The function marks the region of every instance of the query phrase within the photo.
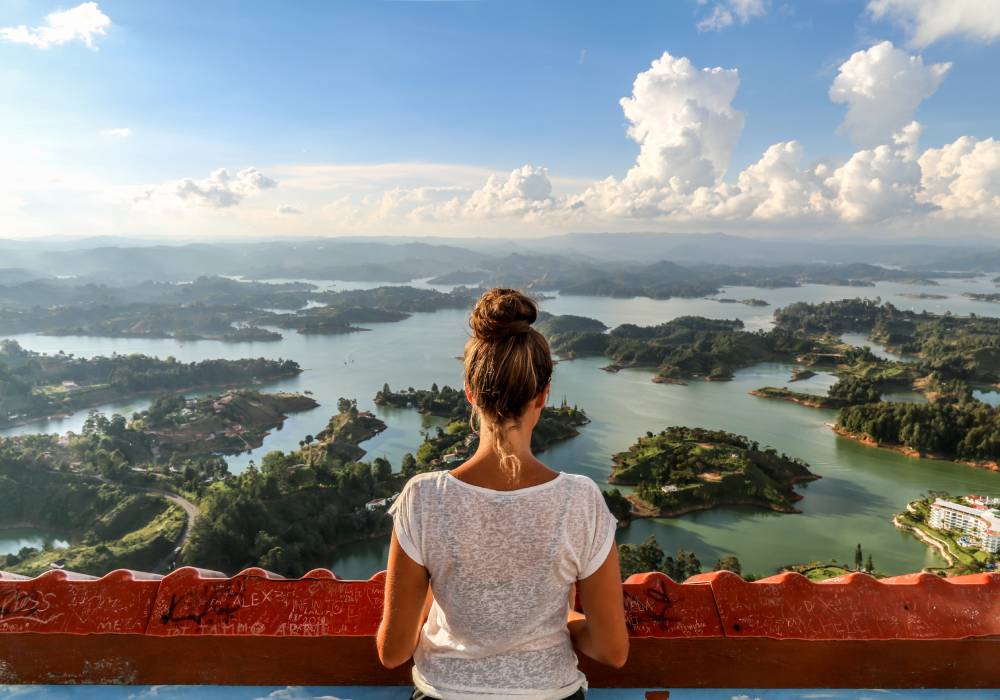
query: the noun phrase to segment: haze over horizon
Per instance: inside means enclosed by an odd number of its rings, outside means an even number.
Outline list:
[[[37,240],[99,236],[172,242],[229,238],[295,239],[328,236],[532,238],[575,232],[721,233],[755,238],[886,243],[897,241],[1000,243],[1000,94],[990,89],[1000,62],[1000,3],[990,0],[854,0],[850,1],[698,0],[623,9],[602,4],[409,2],[314,4],[265,9],[233,3],[129,3],[117,0],[61,5],[51,0],[27,0],[0,7],[0,87],[9,98],[0,109],[6,167],[0,169],[0,238]]]

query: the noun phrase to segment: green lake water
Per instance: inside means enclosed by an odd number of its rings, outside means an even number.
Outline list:
[[[578,404],[593,420],[578,437],[552,447],[541,458],[556,469],[587,474],[603,485],[610,470],[612,453],[626,449],[639,435],[671,425],[700,426],[734,431],[808,462],[823,479],[802,486],[801,515],[785,515],[744,508],[725,508],[668,520],[638,520],[619,532],[619,542],[639,542],[652,532],[666,550],[693,549],[707,567],[724,554],[737,553],[746,572],[766,574],[783,565],[818,559],[850,560],[857,542],[872,553],[877,569],[894,575],[942,563],[926,546],[890,525],[891,515],[928,490],[1000,494],[1000,474],[949,463],[908,458],[894,452],[869,448],[836,436],[829,427],[835,412],[753,397],[747,392],[763,385],[786,385],[793,366],[773,363],[742,370],[729,382],[692,382],[685,386],[653,384],[651,371],[629,370],[613,374],[601,371],[605,358],[588,358],[558,363],[551,398]],[[460,352],[467,334],[466,311],[448,310],[413,316],[401,323],[371,324],[372,331],[332,336],[306,336],[286,331],[284,341],[273,343],[237,343],[22,335],[15,338],[28,349],[47,352],[62,350],[84,356],[137,352],[189,361],[217,357],[267,356],[295,359],[306,372],[265,388],[313,392],[321,408],[292,416],[256,450],[229,459],[232,471],[240,471],[271,449],[294,450],[304,435],[318,433],[333,412],[338,396],[357,398],[359,407],[373,409],[390,428],[364,445],[370,458],[384,455],[398,468],[403,453],[415,450],[430,421],[413,411],[374,408],[372,398],[385,381],[397,388],[461,383]],[[988,314],[993,306],[959,296],[964,291],[989,291],[993,286],[984,280],[943,282],[933,287],[881,283],[873,288],[817,286],[772,290],[728,287],[725,294],[733,298],[763,297],[772,307],[752,307],[703,299],[671,300],[560,297],[542,303],[546,311],[592,316],[612,327],[621,323],[655,324],[685,314],[742,319],[748,328],[767,328],[775,308],[800,300],[815,301],[860,296],[890,300],[901,308]],[[330,565],[341,577],[366,577],[385,567],[386,542],[368,541],[345,546]],[[2,433],[79,431],[85,413],[6,430]],[[800,391],[823,392],[836,378],[824,373],[790,385]],[[127,414],[146,407],[147,399],[101,408]],[[899,295],[923,291],[950,295],[946,300],[913,300]],[[0,530],[0,553],[6,540]]]

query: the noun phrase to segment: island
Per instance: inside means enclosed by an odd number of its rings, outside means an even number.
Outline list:
[[[112,402],[123,401],[145,395],[187,391],[192,389],[230,387],[271,382],[299,374],[302,370],[295,361],[266,359],[214,360],[186,363],[170,358],[163,360],[143,355],[116,355],[108,357],[79,358],[64,354],[43,354],[24,349],[16,341],[0,340],[0,428]]]
[[[966,292],[961,296],[977,301],[992,303],[1000,303],[1000,293],[974,293]]]
[[[810,369],[802,367],[793,368],[789,381],[794,382],[804,380],[816,376],[816,372]]]
[[[941,300],[949,298],[948,295],[933,293],[901,293],[899,296],[906,298],[918,300]]]
[[[765,307],[770,306],[770,303],[765,300],[757,298],[737,299],[729,297],[708,297],[708,299],[721,303],[730,304],[742,304],[754,307]]]
[[[482,290],[458,286],[449,292],[405,286],[388,286],[369,289],[319,292],[314,284],[299,282],[274,283],[241,281],[220,277],[201,277],[190,283],[146,282],[117,287],[52,280],[35,280],[10,288],[0,287],[0,334],[37,333],[56,336],[86,336],[140,338],[170,338],[178,340],[217,340],[227,342],[261,342],[281,340],[282,336],[275,328],[294,330],[304,334],[335,334],[367,330],[357,324],[398,322],[410,317],[412,313],[471,307]]]
[[[745,331],[743,322],[737,319],[724,320],[690,316],[682,316],[655,326],[621,325],[606,333],[594,330],[572,330],[549,338],[553,351],[562,356],[602,355],[610,359],[609,372],[631,367],[651,368],[657,370],[653,382],[674,383],[697,378],[713,381],[730,379],[736,370],[762,362],[777,361],[793,362],[797,356],[826,350],[828,346],[814,338],[783,331]]]
[[[674,426],[655,434],[650,432],[640,438],[626,451],[614,455],[610,483],[636,487],[635,493],[627,497],[632,501],[635,517],[675,517],[697,511],[732,505],[754,506],[784,513],[797,513],[794,503],[802,498],[793,488],[796,484],[819,479],[803,461],[780,454],[771,448],[764,448],[745,437],[722,431],[688,427]]]
[[[251,390],[233,390],[222,394],[190,399],[180,395],[168,395],[157,398],[148,409],[136,415],[129,426],[132,430],[144,433],[153,458],[213,454],[237,454],[260,447],[269,430],[281,426],[289,413],[311,410],[320,405],[307,395],[291,393],[267,394]]]
[[[376,436],[388,428],[384,422],[369,411],[358,411],[356,400],[341,398],[338,402],[338,413],[329,420],[327,426],[315,436],[315,444],[312,438],[307,437],[305,441],[307,448],[312,450],[323,449],[325,459],[342,462],[358,461],[367,453],[359,444]]]
[[[764,387],[751,391],[750,394],[763,398],[783,400],[814,408],[837,409],[845,406],[877,402],[881,400],[880,386],[887,384],[883,379],[881,383],[864,375],[852,374],[851,370],[856,367],[847,367],[844,372],[844,376],[828,389],[827,396],[794,391],[784,387]]]
[[[417,450],[414,460],[407,460],[407,469],[412,472],[455,466],[469,458],[478,448],[478,434],[472,431],[469,405],[463,391],[445,385],[440,388],[435,384],[428,390],[410,388],[402,391],[394,391],[386,384],[375,396],[375,405],[415,409],[426,415],[446,419],[446,424],[428,432],[424,441]],[[590,422],[584,411],[563,400],[559,406],[545,406],[532,434],[532,451],[542,452],[554,443],[578,436],[578,428]]]
[[[763,398],[783,400],[814,408],[835,409],[844,405],[843,400],[828,396],[817,395],[803,392],[797,392],[784,387],[765,386],[748,392],[752,395]]]

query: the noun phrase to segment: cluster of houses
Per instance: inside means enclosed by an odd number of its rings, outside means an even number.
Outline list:
[[[442,455],[439,462],[435,462],[435,465],[442,463],[447,466],[455,465],[465,461],[471,456],[472,447],[478,437],[474,434],[470,433],[452,451]]]
[[[992,554],[1000,553],[1000,497],[991,497],[971,495],[962,499],[964,504],[937,498],[931,506],[929,524],[933,529],[952,530],[963,533],[963,537],[958,541],[961,546],[973,546]]]

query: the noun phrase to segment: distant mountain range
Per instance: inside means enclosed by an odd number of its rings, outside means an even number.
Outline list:
[[[903,243],[879,244],[753,239],[725,234],[573,233],[530,239],[468,238],[350,237],[281,240],[217,241],[206,243],[157,243],[149,240],[102,237],[83,239],[0,240],[0,285],[17,284],[31,278],[71,277],[114,284],[151,280],[174,281],[194,279],[204,275],[229,275],[253,278],[305,278],[403,282],[421,278],[453,275],[456,280],[476,277],[470,270],[494,272],[521,268],[519,277],[569,273],[576,268],[610,263],[611,267],[666,261],[687,265],[706,264],[739,267],[818,263],[869,263],[918,271],[941,270],[989,272],[1000,271],[1000,245]]]

